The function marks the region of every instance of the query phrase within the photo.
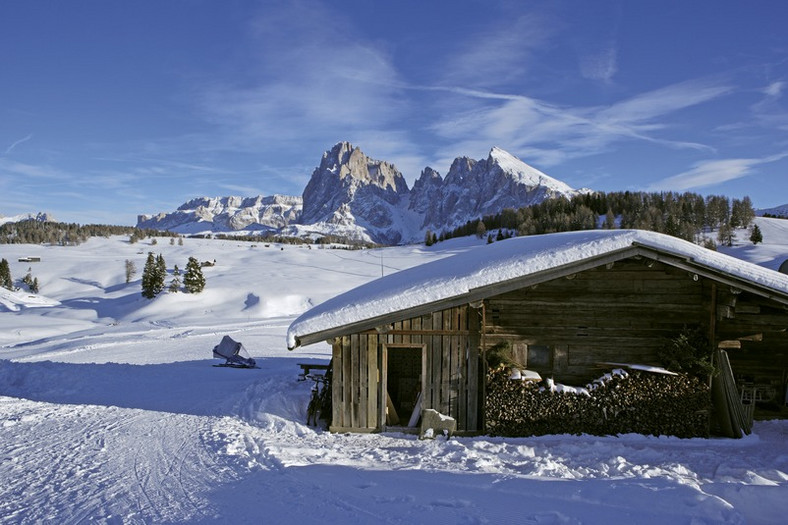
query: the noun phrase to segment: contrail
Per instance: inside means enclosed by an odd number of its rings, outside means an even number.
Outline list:
[[[11,144],[5,151],[3,155],[3,156],[7,156],[15,147],[31,139],[33,135],[31,134],[30,134],[18,140]]]

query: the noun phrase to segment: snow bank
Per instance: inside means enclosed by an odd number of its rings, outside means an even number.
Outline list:
[[[13,291],[0,287],[0,312],[5,311],[15,312],[25,308],[32,308],[56,306],[60,304],[58,301],[36,294],[20,291]]]

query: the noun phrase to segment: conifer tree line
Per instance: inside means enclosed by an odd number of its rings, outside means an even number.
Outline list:
[[[81,244],[91,237],[108,237],[112,235],[129,235],[129,239],[132,243],[147,237],[176,237],[174,233],[149,229],[142,229],[126,226],[98,225],[81,225],[70,223],[30,220],[11,222],[0,225],[0,244],[39,244],[43,243],[55,245],[73,246]]]
[[[501,213],[466,222],[463,226],[441,233],[437,241],[457,237],[483,234],[496,229],[523,235],[528,235],[603,228],[640,229],[660,232],[694,242],[700,242],[701,233],[716,230],[721,232],[717,241],[728,244],[732,241],[734,229],[750,227],[756,214],[750,198],[733,199],[720,195],[712,195],[705,197],[695,193],[655,192],[627,192],[606,193],[599,192],[576,196],[571,199],[561,198],[547,200],[539,204],[518,209],[505,209]]]
[[[142,296],[148,299],[153,299],[165,289],[165,283],[167,276],[167,270],[164,258],[161,254],[155,255],[149,251],[143,270],[141,280]],[[195,257],[189,257],[183,279],[183,288],[188,293],[200,293],[205,287],[206,282],[200,262]],[[167,289],[172,293],[180,291],[180,270],[176,264],[173,270],[173,277]],[[127,265],[127,283],[130,278]]]

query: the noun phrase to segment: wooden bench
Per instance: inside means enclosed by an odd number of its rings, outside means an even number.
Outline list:
[[[307,363],[298,363],[298,365],[302,371],[299,375],[299,380],[305,380],[307,375],[313,370],[318,370],[327,371],[330,366],[329,364]]]

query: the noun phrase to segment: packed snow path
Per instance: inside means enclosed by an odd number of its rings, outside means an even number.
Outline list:
[[[2,398],[4,417],[4,435],[2,477],[6,481],[0,511],[7,522],[78,523],[85,521],[152,522],[192,521],[211,516],[210,501],[203,495],[215,488],[217,482],[232,480],[233,472],[218,462],[221,458],[200,444],[200,437],[207,432],[201,428],[210,422],[194,416],[123,408],[86,405],[59,405],[31,402],[14,402],[9,398]]]

